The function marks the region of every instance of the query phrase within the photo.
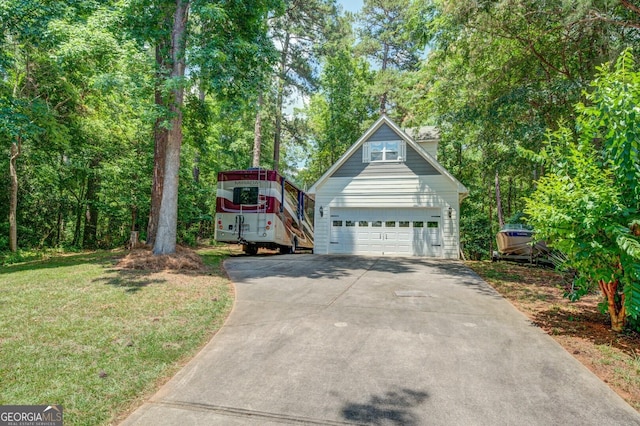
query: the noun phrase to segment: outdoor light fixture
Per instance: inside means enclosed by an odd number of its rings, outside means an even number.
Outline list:
[[[322,206],[320,206],[319,210],[320,216],[322,219],[324,211]]]
[[[449,206],[448,211],[448,218],[451,219],[452,217],[452,208],[453,207]]]

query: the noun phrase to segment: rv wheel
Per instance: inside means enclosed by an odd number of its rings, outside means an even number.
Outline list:
[[[297,239],[294,238],[291,244],[291,246],[285,246],[283,245],[279,247],[279,250],[280,254],[293,254],[296,252],[297,248]]]
[[[246,254],[249,255],[256,255],[258,251],[258,249],[257,245],[253,244],[248,244],[243,247]]]

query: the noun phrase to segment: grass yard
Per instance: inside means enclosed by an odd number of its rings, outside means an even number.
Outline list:
[[[233,304],[233,290],[221,268],[221,262],[229,253],[228,248],[207,248],[198,252],[204,260],[205,268],[195,271],[165,271],[157,272],[123,269],[116,266],[117,261],[125,255],[125,251],[85,253],[54,257],[46,260],[0,267],[0,405],[61,404],[64,409],[65,425],[96,425],[114,423],[150,395],[159,384],[167,380],[214,335],[224,322]]]
[[[610,330],[610,321],[608,316],[599,312],[596,305],[603,299],[599,294],[588,295],[573,303],[563,297],[565,282],[562,275],[551,270],[529,265],[521,265],[508,262],[496,262],[485,261],[465,263],[476,272],[530,319],[533,324],[543,329],[571,354],[599,377],[636,409],[640,412],[640,336],[637,332],[616,333]]]

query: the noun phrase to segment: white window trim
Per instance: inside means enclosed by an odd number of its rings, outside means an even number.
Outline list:
[[[390,140],[386,141],[365,142],[362,149],[363,155],[363,163],[371,163],[404,162],[406,159],[406,142],[403,140]],[[386,144],[390,142],[398,143],[398,158],[390,160],[384,159],[384,157],[388,151],[386,149]],[[374,151],[376,152],[383,152],[383,160],[371,160],[371,156],[373,152],[370,145],[374,143],[378,144],[381,143],[383,144],[383,151]]]

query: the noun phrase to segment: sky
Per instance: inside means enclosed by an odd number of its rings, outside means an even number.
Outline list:
[[[362,7],[363,3],[363,0],[338,0],[337,3],[342,5],[343,7],[346,11],[355,12],[359,12]]]

